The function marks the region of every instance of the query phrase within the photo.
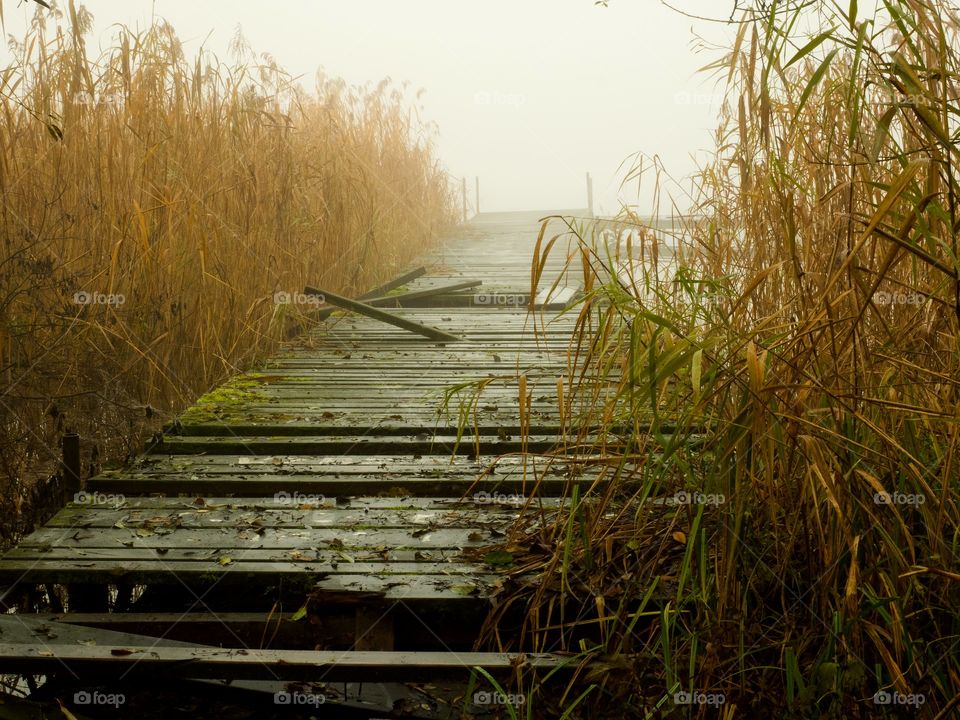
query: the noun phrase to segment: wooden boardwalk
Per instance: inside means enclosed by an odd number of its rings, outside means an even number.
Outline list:
[[[120,677],[138,669],[187,677],[369,682],[450,677],[465,682],[474,664],[508,674],[518,658],[473,652],[482,621],[509,571],[484,557],[483,548],[497,543],[529,497],[528,513],[548,518],[569,488],[571,469],[549,459],[565,420],[557,410],[557,381],[568,373],[566,350],[574,318],[559,312],[577,288],[577,278],[561,280],[558,295],[535,298],[539,309],[530,313],[530,264],[540,212],[480,215],[423,262],[429,272],[392,292],[394,313],[460,337],[456,343],[439,343],[358,314],[337,312],[263,364],[201,398],[131,467],[90,478],[82,495],[0,559],[0,585],[66,585],[72,590],[66,613],[33,619],[62,630],[35,643],[0,635],[0,671],[56,672],[66,666],[79,677]],[[96,644],[79,644],[67,625],[103,631]],[[545,272],[547,288],[561,270],[562,253],[555,253]],[[549,666],[555,658],[527,658],[525,662]],[[511,572],[510,582],[535,581]],[[429,294],[448,285],[460,290]]]

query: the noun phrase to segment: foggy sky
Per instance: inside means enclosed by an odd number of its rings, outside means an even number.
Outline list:
[[[616,212],[620,201],[637,204],[643,214],[651,212],[651,181],[638,197],[636,183],[618,194],[618,166],[633,153],[658,154],[673,177],[681,180],[695,168],[691,156],[710,147],[722,86],[696,69],[718,58],[720,51],[701,48],[696,36],[722,43],[734,33],[730,27],[683,17],[655,0],[611,0],[609,7],[595,6],[593,0],[336,0],[85,0],[96,21],[92,49],[109,46],[115,22],[143,30],[153,13],[172,22],[190,58],[202,46],[229,61],[228,47],[239,26],[255,52],[267,52],[311,89],[317,69],[353,84],[376,83],[385,77],[427,90],[422,98],[426,119],[439,125],[438,150],[443,164],[455,177],[467,176],[473,202],[473,178],[479,175],[481,210],[581,208],[586,205],[585,172],[592,172],[597,211]],[[19,37],[36,5],[4,2],[6,33]],[[675,0],[689,13],[725,17],[732,7],[732,0]],[[4,45],[0,61],[5,66],[11,59]]]

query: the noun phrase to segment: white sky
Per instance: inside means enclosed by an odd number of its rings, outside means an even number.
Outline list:
[[[468,177],[472,203],[474,177],[479,175],[481,210],[580,208],[586,206],[585,171],[593,175],[596,210],[609,213],[619,209],[617,168],[632,153],[658,154],[671,175],[681,180],[695,168],[691,155],[709,147],[718,105],[709,95],[722,89],[696,69],[719,57],[716,50],[694,51],[697,36],[722,42],[734,32],[726,25],[702,22],[678,15],[655,0],[611,0],[609,7],[595,6],[591,0],[153,0],[84,0],[95,19],[95,37],[90,47],[110,45],[115,22],[143,29],[153,12],[172,22],[190,58],[203,44],[226,61],[232,57],[227,49],[238,25],[256,53],[267,52],[311,89],[317,68],[354,84],[375,83],[385,77],[427,89],[423,99],[426,118],[439,124],[438,152],[451,174]],[[36,5],[3,0],[7,35],[20,36]],[[676,5],[693,14],[727,17],[734,0],[674,0]],[[650,212],[650,192],[638,194],[635,183],[619,197]],[[0,65],[11,59],[5,45],[0,50]]]

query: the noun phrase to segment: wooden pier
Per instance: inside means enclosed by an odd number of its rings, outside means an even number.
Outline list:
[[[459,717],[455,705],[475,666],[508,677],[521,668],[548,670],[564,664],[564,658],[476,652],[481,625],[503,584],[538,581],[483,555],[483,547],[496,544],[522,510],[547,519],[568,492],[577,470],[549,458],[567,419],[557,410],[557,382],[568,374],[566,349],[576,315],[562,312],[578,288],[578,278],[561,278],[555,293],[531,296],[531,257],[543,213],[481,214],[422,261],[427,272],[365,303],[457,339],[437,341],[358,313],[337,311],[262,364],[201,398],[130,467],[90,478],[77,498],[0,559],[0,580],[10,598],[25,588],[59,585],[70,589],[64,614],[7,615],[0,629],[0,673],[53,675],[63,688],[162,677],[170,684],[244,680],[250,692],[287,692],[289,682],[309,683],[310,693],[363,717]],[[543,289],[561,273],[562,252],[545,267]],[[428,692],[390,683],[445,681]],[[390,689],[380,700],[369,699],[374,686]],[[66,703],[78,718],[95,710]],[[401,700],[416,711],[391,715]]]

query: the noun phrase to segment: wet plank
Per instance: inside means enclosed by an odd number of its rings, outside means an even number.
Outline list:
[[[188,648],[154,645],[91,646],[55,644],[37,647],[4,643],[0,645],[0,672],[38,674],[65,666],[78,677],[118,678],[181,677],[230,677],[239,679],[288,680],[339,682],[364,678],[382,681],[411,681],[426,677],[468,680],[473,667],[482,667],[495,676],[511,675],[518,667],[543,672],[574,665],[566,659],[538,654],[512,655],[477,652],[456,652],[305,651],[216,648]]]
[[[220,569],[194,562],[104,561],[60,560],[53,561],[12,559],[3,563],[3,575],[28,583],[105,583],[127,582],[135,584],[206,587],[214,583],[232,585],[251,583],[286,582],[292,584],[302,579],[313,588],[333,593],[337,596],[328,603],[331,607],[353,604],[350,595],[373,594],[373,598],[363,598],[369,604],[383,606],[401,600],[413,603],[438,603],[471,606],[484,603],[502,580],[500,575],[479,573],[477,568],[460,574],[444,573],[380,574],[379,566],[360,567],[357,574],[327,572],[320,564],[252,562],[235,563]]]
[[[458,437],[453,434],[435,434],[424,432],[414,435],[378,435],[254,436],[166,436],[161,444],[149,443],[148,452],[171,454],[237,454],[264,455],[289,454],[340,455],[349,454],[400,454],[419,455],[432,454],[447,455],[456,453],[467,454],[500,454],[526,452],[543,452],[556,448],[557,441],[556,435],[532,435],[528,437],[513,437],[508,434],[483,435],[478,438]]]
[[[519,498],[515,506],[467,507],[454,510],[431,509],[410,511],[398,509],[378,510],[342,508],[323,506],[312,497],[291,494],[289,506],[277,508],[240,508],[211,505],[194,509],[171,509],[167,507],[146,509],[114,508],[107,504],[95,507],[71,504],[46,523],[46,527],[151,529],[158,528],[224,528],[247,527],[284,529],[296,529],[318,527],[333,527],[345,529],[356,527],[396,528],[419,527],[474,528],[480,523],[493,523],[505,525],[517,518],[520,510]]]

